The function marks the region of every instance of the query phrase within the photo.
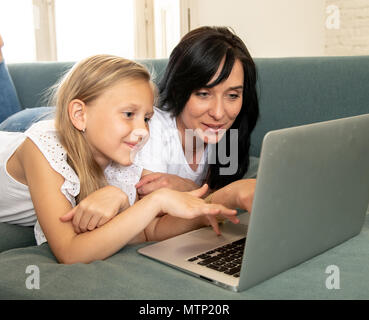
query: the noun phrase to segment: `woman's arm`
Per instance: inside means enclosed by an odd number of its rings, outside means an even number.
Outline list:
[[[214,203],[221,204],[229,208],[236,209],[242,209],[247,211],[251,213],[254,195],[256,184],[256,179],[242,179],[231,183],[228,185],[220,189],[213,192],[206,198],[209,203]]]

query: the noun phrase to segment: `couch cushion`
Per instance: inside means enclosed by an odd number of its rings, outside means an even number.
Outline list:
[[[369,278],[369,217],[367,217],[365,226],[359,235],[332,249],[278,275],[254,287],[240,293],[231,292],[145,257],[137,253],[137,249],[148,244],[129,245],[124,248],[106,260],[85,264],[62,265],[57,263],[47,243],[39,246],[9,250],[0,254],[0,299],[153,299],[180,299],[189,300],[206,299],[223,300],[254,299],[369,299],[367,279]],[[29,265],[38,266],[40,274],[40,289],[27,289],[25,282],[28,276],[26,270]],[[326,273],[327,266],[336,265],[340,271],[340,289],[327,290],[326,283],[330,273]]]
[[[33,227],[26,227],[4,223],[0,223],[0,252],[1,252],[15,248],[18,248],[37,245],[36,244],[35,238],[34,234]]]

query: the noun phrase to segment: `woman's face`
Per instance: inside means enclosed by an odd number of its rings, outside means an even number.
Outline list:
[[[192,93],[183,110],[177,118],[177,125],[183,137],[186,129],[193,129],[201,139],[206,143],[218,143],[225,131],[230,128],[241,110],[243,99],[243,95],[244,73],[241,61],[237,59],[234,64],[231,72],[229,76],[226,80],[211,88],[200,88]],[[224,62],[222,62],[213,78],[209,82],[209,84],[217,79],[223,67]]]

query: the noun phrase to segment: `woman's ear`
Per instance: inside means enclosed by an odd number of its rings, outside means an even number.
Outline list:
[[[86,110],[86,106],[84,102],[78,99],[74,99],[69,103],[68,108],[68,112],[70,119],[74,126],[74,127],[80,131],[84,132],[86,128],[86,121],[87,117]]]

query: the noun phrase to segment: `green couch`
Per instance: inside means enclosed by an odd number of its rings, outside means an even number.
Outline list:
[[[139,255],[137,249],[147,244],[127,246],[108,259],[87,264],[63,265],[57,263],[47,243],[36,247],[32,228],[4,224],[0,224],[0,299],[185,299],[228,300],[251,299],[369,299],[369,215],[361,232],[358,236],[338,246],[241,293],[233,293]],[[258,71],[258,88],[260,103],[260,118],[252,137],[251,155],[258,157],[260,152],[262,140],[266,132],[276,129],[360,114],[369,113],[369,55],[359,57],[330,57],[255,59]],[[56,62],[54,63],[28,63],[7,65],[23,108],[44,106],[42,95],[73,63]],[[327,266],[338,265],[340,272],[340,289],[327,289],[325,284],[328,277]],[[160,78],[168,61],[164,60],[142,60],[153,72],[155,81]],[[40,289],[29,289],[27,283],[32,273],[27,266],[37,266],[40,273]]]

